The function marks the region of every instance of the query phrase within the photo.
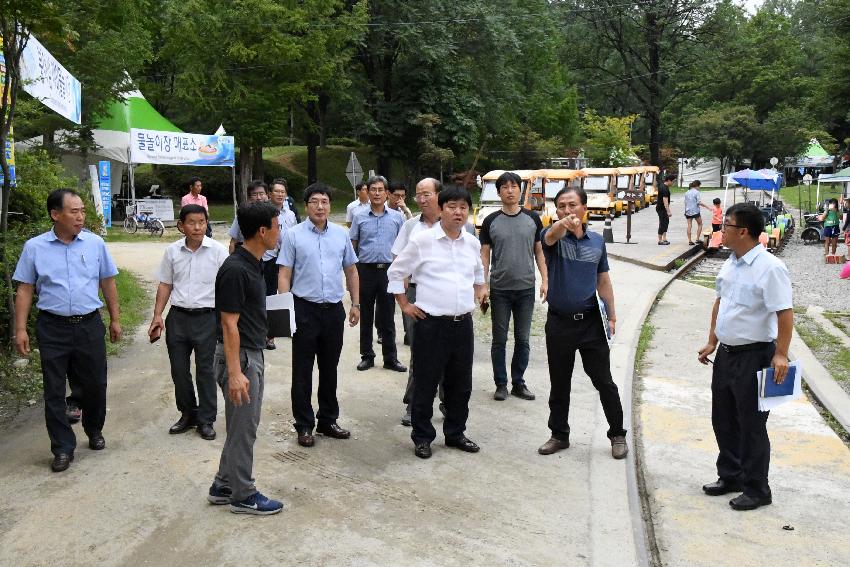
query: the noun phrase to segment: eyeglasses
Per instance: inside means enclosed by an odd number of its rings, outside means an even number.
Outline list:
[[[747,227],[739,225],[728,223],[727,222],[724,226],[724,229],[728,227],[741,228],[747,228]]]
[[[383,193],[387,190],[381,187],[372,187],[368,189],[369,194],[370,193]]]
[[[330,205],[330,201],[328,200],[318,200],[312,199],[308,201],[307,200],[307,204],[314,207],[329,207]]]
[[[423,192],[421,193],[417,193],[415,196],[415,200],[419,201],[428,199],[434,196],[435,194],[431,192]]]

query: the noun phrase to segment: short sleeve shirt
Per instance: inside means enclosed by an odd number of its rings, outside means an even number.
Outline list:
[[[544,230],[541,236],[543,250],[548,272],[548,285],[547,300],[551,309],[559,313],[568,314],[584,312],[599,308],[596,296],[598,274],[609,271],[606,247],[602,236],[594,232],[586,232],[580,240],[570,233],[550,246],[546,244],[545,235],[551,227]]]
[[[118,271],[102,238],[86,230],[81,231],[68,245],[59,239],[53,229],[26,241],[13,276],[14,281],[33,285],[38,296],[37,308],[57,315],[68,316],[87,314],[103,306],[98,294],[100,281],[117,275]]]
[[[215,297],[217,336],[219,340],[223,339],[220,312],[239,313],[238,327],[241,348],[264,349],[266,342],[267,325],[265,304],[266,292],[262,263],[243,247],[239,247],[226,259],[218,271],[215,281]]]
[[[685,193],[684,197],[685,215],[692,216],[700,213],[700,193],[696,188],[691,188]]]
[[[657,197],[656,208],[658,211],[662,211],[666,210],[666,208],[663,199],[667,198],[669,204],[671,201],[671,194],[669,189],[666,185],[662,184],[659,188]]]
[[[355,214],[349,232],[349,238],[358,243],[358,257],[360,263],[390,263],[394,259],[391,249],[405,221],[403,216],[397,211],[392,210],[385,206],[383,214],[375,215],[371,209],[361,210]]]
[[[498,290],[523,290],[535,287],[535,259],[534,250],[536,243],[540,241],[540,234],[543,229],[542,222],[537,214],[526,209],[521,209],[516,215],[510,215],[500,210],[488,215],[482,224],[480,235],[481,244],[491,246],[490,281],[490,288]]]

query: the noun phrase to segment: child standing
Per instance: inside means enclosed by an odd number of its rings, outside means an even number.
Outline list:
[[[712,217],[712,228],[713,232],[719,232],[722,228],[723,216],[723,212],[721,206],[721,198],[714,198],[712,202],[714,206]]]
[[[824,233],[824,256],[829,255],[831,246],[832,255],[836,254],[837,243],[839,231],[840,215],[838,208],[838,200],[834,198],[829,200],[827,207],[824,213],[818,217],[824,224],[823,235]]]

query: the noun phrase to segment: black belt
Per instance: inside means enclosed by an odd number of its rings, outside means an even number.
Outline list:
[[[390,262],[384,263],[362,263],[362,262],[358,264],[365,267],[371,267],[377,269],[386,269],[390,266]]]
[[[426,313],[427,317],[434,319],[450,321],[455,322],[459,322],[471,318],[471,313],[467,313],[459,315],[431,315]]]
[[[565,313],[559,312],[555,310],[550,307],[548,310],[549,313],[557,317],[570,320],[579,321],[592,317],[595,313],[599,313],[597,309],[591,309],[583,312],[573,313]]]
[[[755,350],[763,349],[774,344],[773,342],[757,342],[753,343],[739,345],[728,345],[721,342],[719,346],[725,351],[731,353]]]
[[[40,311],[40,313],[53,319],[67,323],[76,324],[92,318],[99,314],[99,310],[95,310],[89,313],[81,315],[64,316],[55,314],[48,311]]]
[[[213,312],[214,308],[205,307],[201,308],[186,308],[172,304],[171,309],[181,312],[192,314]]]
[[[302,301],[320,309],[329,309],[339,305],[341,302],[330,303],[328,302],[314,302],[301,298],[297,296],[294,296],[295,299]]]
[[[418,284],[411,282],[408,284],[408,287],[412,288],[416,288]]]

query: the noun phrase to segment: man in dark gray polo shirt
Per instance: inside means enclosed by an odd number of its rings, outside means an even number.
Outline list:
[[[611,376],[609,349],[606,332],[596,293],[606,305],[611,335],[615,332],[616,318],[613,289],[608,272],[607,252],[602,237],[596,233],[588,232],[582,222],[587,211],[587,196],[583,189],[568,187],[560,191],[555,198],[558,221],[542,232],[542,244],[548,271],[548,314],[545,328],[548,362],[551,385],[549,402],[551,439],[538,449],[539,454],[548,455],[569,447],[569,426],[568,421],[572,375],[576,351],[580,352],[584,369],[598,392],[609,427],[607,435],[612,445],[612,456],[617,459],[623,459],[628,453],[623,426],[623,411],[617,387]]]
[[[489,297],[492,307],[491,311],[493,335],[491,347],[491,358],[496,389],[494,399],[504,401],[507,397],[506,344],[511,315],[514,319],[514,350],[511,363],[512,395],[532,401],[535,397],[525,384],[524,373],[528,365],[530,348],[529,339],[535,299],[535,262],[543,280],[540,290],[541,298],[545,299],[547,282],[545,262],[540,241],[540,233],[543,228],[539,215],[520,206],[521,178],[515,172],[505,172],[496,179],[496,188],[502,203],[502,208],[486,217],[480,232],[482,262],[486,276],[489,272]]]

